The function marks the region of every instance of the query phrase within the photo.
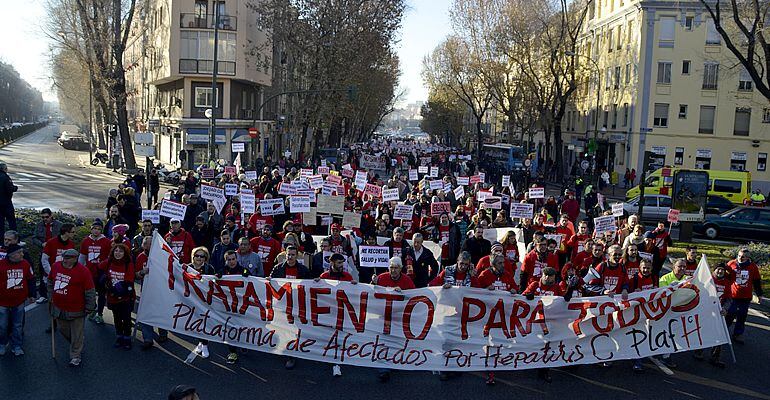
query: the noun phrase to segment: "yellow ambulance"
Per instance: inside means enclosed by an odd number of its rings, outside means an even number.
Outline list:
[[[751,195],[751,176],[750,172],[736,171],[705,170],[709,175],[709,190],[708,195],[715,195],[723,197],[735,204],[740,205]],[[676,171],[683,168],[663,167],[649,174],[646,180],[645,187],[645,194],[654,194],[671,195],[671,190],[673,182],[673,177]],[[639,186],[635,186],[627,191],[625,200],[629,200],[640,195],[640,191]]]

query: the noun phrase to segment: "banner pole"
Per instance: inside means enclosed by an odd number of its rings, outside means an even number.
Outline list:
[[[50,316],[51,328],[51,343],[52,359],[56,359],[55,343],[55,339],[56,333],[54,320],[53,316]]]

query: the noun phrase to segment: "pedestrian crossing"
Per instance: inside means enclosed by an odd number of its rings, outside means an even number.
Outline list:
[[[31,183],[40,182],[50,182],[73,183],[86,181],[90,182],[99,181],[122,181],[126,177],[115,175],[81,172],[74,173],[60,172],[15,172],[10,174],[14,182],[27,182]]]

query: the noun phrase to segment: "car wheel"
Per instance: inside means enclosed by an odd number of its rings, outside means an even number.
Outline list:
[[[705,230],[705,235],[710,239],[715,239],[718,237],[719,233],[719,229],[715,226],[707,226]]]

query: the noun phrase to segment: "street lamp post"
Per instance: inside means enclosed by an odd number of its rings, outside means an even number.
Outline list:
[[[215,3],[214,10],[214,38],[213,59],[212,80],[211,87],[212,91],[211,106],[210,128],[208,148],[209,152],[209,162],[216,160],[216,110],[218,105],[217,84],[218,62],[218,45],[219,23],[219,3]]]
[[[594,145],[597,146],[598,142],[597,143],[599,129],[598,125],[599,117],[600,102],[601,74],[601,70],[596,61],[591,58],[573,51],[566,51],[564,55],[583,58],[589,60],[593,65],[596,70],[596,75],[597,79],[596,84],[597,87],[596,92],[596,111],[594,117]],[[597,176],[596,180],[597,188],[600,177],[597,170],[596,154],[597,150],[595,146],[594,151],[594,172]]]

